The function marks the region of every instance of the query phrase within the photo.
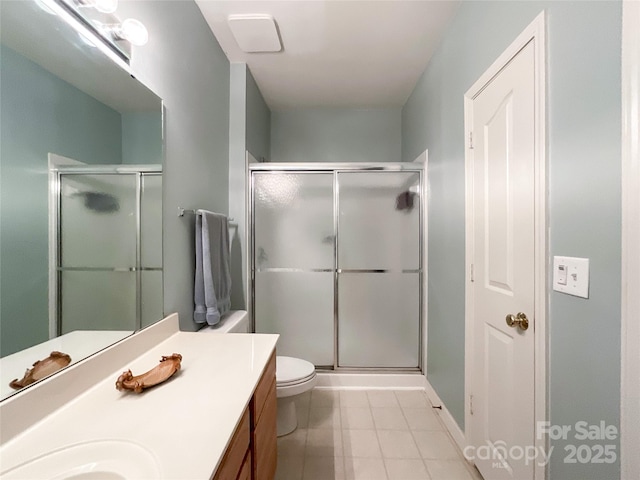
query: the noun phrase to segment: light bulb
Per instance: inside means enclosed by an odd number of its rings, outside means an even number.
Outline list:
[[[127,40],[132,44],[138,46],[145,45],[148,41],[148,32],[143,23],[134,19],[130,18],[123,21],[116,32],[118,36]]]

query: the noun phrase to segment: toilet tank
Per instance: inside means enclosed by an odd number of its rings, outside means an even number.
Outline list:
[[[249,325],[248,312],[240,310],[241,311],[231,311],[223,314],[219,323],[213,326],[206,326],[198,332],[221,333],[249,333]]]

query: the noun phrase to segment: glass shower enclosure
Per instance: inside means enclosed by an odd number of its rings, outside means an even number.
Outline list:
[[[266,164],[250,165],[250,210],[252,321],[256,333],[279,333],[278,354],[302,358],[321,368],[337,370],[421,370],[422,346],[422,166],[417,164]]]
[[[76,167],[61,167],[56,171],[55,185],[57,203],[54,207],[57,243],[55,287],[56,299],[54,316],[58,335],[78,330],[136,330],[162,318],[162,174],[161,166],[80,166]]]

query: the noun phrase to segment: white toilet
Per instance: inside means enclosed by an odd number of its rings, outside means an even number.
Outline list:
[[[314,365],[307,361],[292,357],[276,356],[276,365],[277,415],[277,435],[282,436],[293,432],[297,426],[297,418],[294,397],[310,390],[315,386],[317,379]],[[222,333],[249,333],[249,319],[246,311],[232,311],[222,316],[220,323],[212,327],[206,326],[199,332]]]
[[[284,356],[276,356],[276,386],[278,402],[277,409],[277,435],[280,436],[286,435],[294,431],[297,426],[297,419],[295,403],[295,397],[310,390],[315,386],[317,379],[314,365],[307,361],[296,358]]]

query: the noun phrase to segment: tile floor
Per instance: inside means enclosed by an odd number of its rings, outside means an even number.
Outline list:
[[[477,471],[467,464],[430,404],[424,392],[418,391],[366,390],[323,390],[315,389],[297,398],[298,427],[296,431],[278,439],[278,463],[276,480],[483,480]]]

